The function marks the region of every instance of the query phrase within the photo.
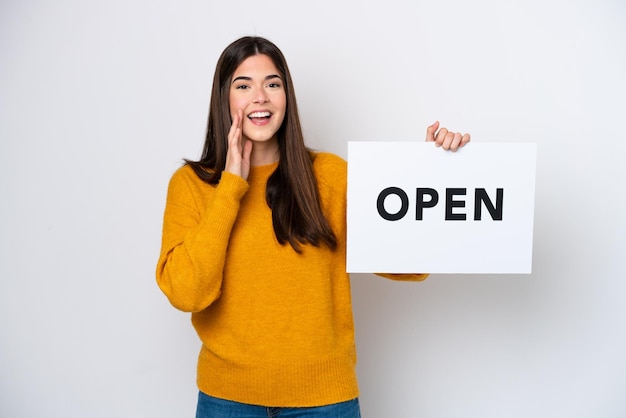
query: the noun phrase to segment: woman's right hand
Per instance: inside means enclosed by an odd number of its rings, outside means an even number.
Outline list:
[[[239,176],[247,180],[250,169],[250,160],[253,144],[251,141],[244,139],[242,134],[243,116],[242,110],[238,110],[236,115],[234,115],[232,124],[228,134],[228,148],[226,158],[225,171],[226,171]]]

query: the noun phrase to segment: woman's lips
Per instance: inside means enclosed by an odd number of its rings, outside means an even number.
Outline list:
[[[270,120],[272,115],[271,112],[267,111],[256,111],[251,113],[247,116],[248,118],[254,125],[261,126],[268,124]]]

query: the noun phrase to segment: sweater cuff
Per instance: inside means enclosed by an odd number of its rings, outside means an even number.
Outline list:
[[[428,274],[405,274],[383,273],[374,273],[377,275],[389,279],[396,281],[410,281],[414,282],[423,281],[430,275]]]
[[[249,188],[247,181],[240,176],[229,172],[223,171],[221,177],[220,181],[218,184],[218,189],[220,193],[224,192],[238,202],[241,200]]]

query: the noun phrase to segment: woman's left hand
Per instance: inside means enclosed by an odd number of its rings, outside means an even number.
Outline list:
[[[436,147],[441,147],[445,150],[450,150],[454,152],[461,147],[462,147],[470,141],[470,134],[463,134],[456,132],[451,132],[444,128],[439,129],[439,123],[438,121],[427,127],[426,140],[428,142],[435,142]]]

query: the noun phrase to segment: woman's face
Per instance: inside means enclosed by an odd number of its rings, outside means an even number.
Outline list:
[[[260,54],[248,58],[239,65],[232,76],[229,94],[230,113],[233,119],[239,109],[243,115],[243,124],[242,134],[245,139],[257,142],[277,142],[276,134],[283,122],[286,109],[286,95],[284,87],[284,81],[272,60],[266,55]]]

